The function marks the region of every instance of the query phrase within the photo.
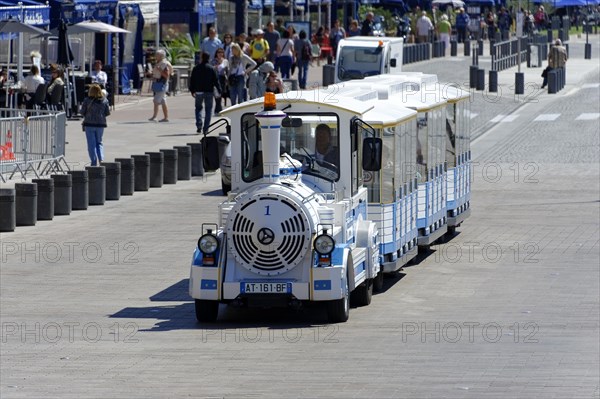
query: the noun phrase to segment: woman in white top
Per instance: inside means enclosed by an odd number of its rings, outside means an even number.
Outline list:
[[[108,79],[107,75],[102,69],[103,66],[101,61],[99,60],[95,60],[93,68],[93,70],[90,74],[93,83],[99,84],[104,89]]]
[[[276,61],[277,67],[281,72],[281,77],[284,79],[290,78],[290,72],[292,64],[294,60],[294,41],[290,38],[290,34],[287,30],[283,32],[283,38],[279,39],[277,43],[277,52],[278,56]]]
[[[231,44],[231,57],[229,57],[229,74],[228,79],[230,100],[232,105],[236,104],[243,101],[243,94],[247,77],[257,64],[250,56],[242,52],[240,46],[236,43]]]

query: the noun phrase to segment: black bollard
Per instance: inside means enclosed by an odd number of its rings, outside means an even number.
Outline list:
[[[450,42],[450,55],[453,56],[457,56],[457,41],[454,40]]]
[[[118,162],[102,162],[101,165],[105,167],[106,171],[106,193],[105,200],[119,200],[121,193],[121,164]]]
[[[480,39],[477,41],[478,45],[478,53],[477,51],[478,56],[483,56],[484,48],[484,41],[481,39]]]
[[[131,155],[134,161],[135,167],[135,191],[148,191],[150,184],[150,155]]]
[[[32,182],[37,184],[38,189],[37,206],[37,220],[52,220],[54,215],[54,179],[32,179]]]
[[[485,69],[478,69],[477,71],[477,75],[476,90],[480,90],[481,91],[485,90]]]
[[[15,199],[16,209],[15,213],[16,217],[16,226],[35,226],[37,219],[37,198],[38,192],[36,183],[15,183]]]
[[[177,165],[178,161],[178,151],[175,149],[162,149],[160,150],[164,155],[163,181],[164,184],[176,184],[177,181],[178,171]]]
[[[524,73],[522,72],[520,72],[515,73],[515,93],[516,95],[520,95],[524,94]]]
[[[5,188],[7,189],[2,188],[0,191],[0,232],[11,232],[15,230],[16,226],[15,194],[15,189]]]
[[[163,183],[164,175],[164,154],[161,152],[146,152],[145,154],[150,155],[150,187],[162,187]]]
[[[476,88],[477,80],[478,67],[475,65],[471,65],[469,69],[469,87],[472,88]]]
[[[88,186],[89,180],[87,169],[82,171],[71,171],[67,172],[72,175],[72,210],[87,210],[89,203],[89,190]]]
[[[192,159],[191,174],[193,176],[204,176],[203,156],[203,152],[202,143],[197,143],[187,143],[187,145],[191,147],[191,155]]]
[[[584,59],[591,59],[592,53],[592,47],[591,43],[585,43],[584,55]]]
[[[178,180],[191,180],[191,168],[192,164],[191,151],[191,147],[187,146],[176,146],[172,147],[178,151]]]
[[[133,158],[117,158],[114,160],[120,164],[121,176],[121,182],[120,191],[121,195],[133,195],[135,190],[135,166]]]
[[[69,174],[55,174],[50,176],[54,182],[54,215],[70,215],[72,208],[72,176]]]
[[[88,197],[89,201],[89,205],[104,205],[106,197],[106,170],[104,166],[89,166],[85,168],[88,172],[89,180],[89,193]]]
[[[498,72],[494,70],[490,70],[489,73],[489,92],[497,92],[498,88]]]
[[[471,52],[471,44],[469,40],[466,40],[464,43],[464,56],[470,56]]]
[[[557,93],[557,82],[558,84],[556,70],[552,70],[548,72],[548,94],[553,94]]]
[[[549,29],[547,31],[547,41],[548,43],[552,43],[553,41],[553,30]]]

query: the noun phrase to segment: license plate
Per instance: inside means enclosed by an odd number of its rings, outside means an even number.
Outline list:
[[[273,282],[240,282],[240,289],[241,293],[266,293],[283,294],[287,294],[292,292],[292,284],[288,282],[281,282],[277,283]]]

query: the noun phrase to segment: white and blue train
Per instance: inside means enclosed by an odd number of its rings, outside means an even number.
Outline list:
[[[371,89],[334,87],[311,91],[290,92],[232,106],[220,113],[229,119],[231,135],[227,174],[232,186],[226,201],[219,205],[219,217],[214,224],[205,224],[192,258],[189,293],[195,300],[196,316],[199,321],[217,320],[219,304],[268,307],[285,306],[298,307],[307,302],[324,303],[330,322],[343,322],[348,319],[351,300],[357,306],[369,305],[373,290],[382,289],[384,273],[394,273],[446,231],[448,225],[455,228],[467,215],[470,185],[464,179],[462,165],[468,165],[469,155],[468,106],[468,97],[458,90],[434,100],[413,99],[403,104],[402,94],[387,90],[388,99],[374,81]],[[447,162],[448,154],[454,154],[455,163]]]

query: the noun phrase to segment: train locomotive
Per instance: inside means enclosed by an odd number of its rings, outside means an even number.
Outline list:
[[[299,308],[308,302],[324,304],[330,322],[346,322],[351,306],[364,306],[370,304],[373,291],[382,289],[384,273],[395,273],[417,254],[425,229],[419,226],[421,175],[426,175],[432,186],[439,183],[439,206],[434,216],[446,222],[447,167],[442,159],[446,145],[452,146],[452,141],[444,139],[443,120],[428,134],[436,140],[419,140],[419,109],[407,107],[396,100],[382,100],[374,90],[342,91],[338,86],[315,90],[291,92],[273,95],[233,106],[221,112],[231,123],[229,177],[231,188],[226,200],[219,205],[219,215],[216,224],[205,223],[191,262],[189,291],[195,302],[196,318],[202,322],[217,320],[220,302],[235,306],[284,307]],[[419,151],[433,157],[433,150],[441,164],[421,171]],[[446,99],[440,99],[438,118],[449,103]],[[319,148],[326,148],[326,156]]]

